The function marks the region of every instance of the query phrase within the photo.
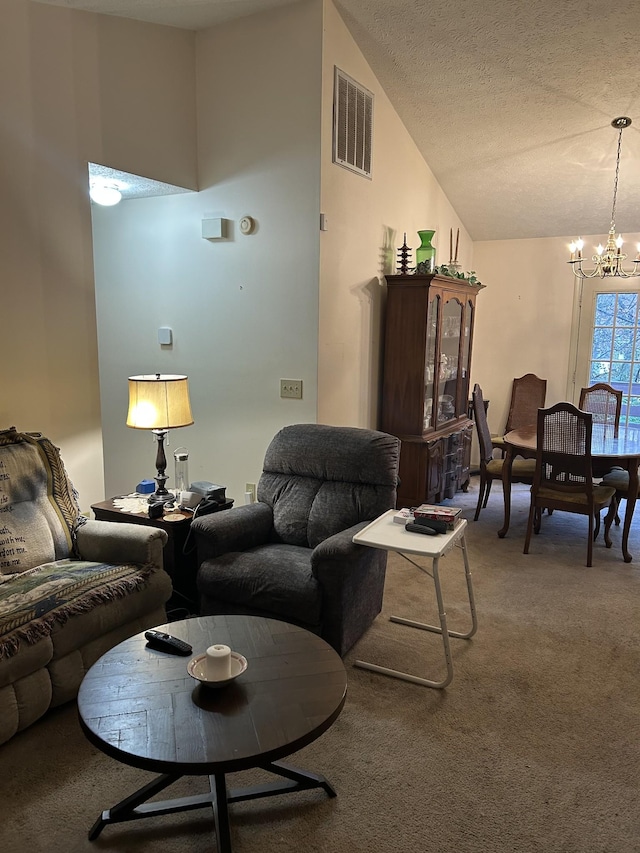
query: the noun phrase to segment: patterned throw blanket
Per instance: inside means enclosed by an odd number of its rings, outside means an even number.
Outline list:
[[[116,566],[108,564],[66,559],[50,563],[13,575],[0,577],[0,660],[10,657],[18,651],[21,642],[32,644],[51,634],[54,627],[64,624],[71,615],[88,611],[101,603],[120,598],[145,585],[154,567],[130,564]]]

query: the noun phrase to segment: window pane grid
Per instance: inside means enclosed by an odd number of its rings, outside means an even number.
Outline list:
[[[640,301],[637,293],[609,293],[596,294],[596,300],[589,377],[590,383],[605,382],[622,391],[623,396],[620,425],[640,425],[640,339],[638,328]]]

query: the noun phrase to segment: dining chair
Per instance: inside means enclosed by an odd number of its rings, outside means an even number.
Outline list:
[[[614,426],[614,436],[618,437],[621,413],[623,392],[606,383],[596,383],[591,386],[582,388],[580,393],[579,408],[584,411],[592,413],[593,417],[593,423],[598,423]]]
[[[503,435],[512,430],[522,427],[536,424],[537,413],[540,408],[544,407],[546,398],[547,380],[543,379],[532,373],[528,373],[518,378],[513,378],[510,405]],[[504,441],[503,436],[492,436],[492,443],[493,447],[502,451],[504,456]]]
[[[591,447],[593,414],[582,411],[569,402],[560,402],[549,408],[539,410],[537,417],[537,441],[535,474],[531,492],[531,501],[523,553],[528,554],[532,531],[538,534],[541,528],[542,510],[547,509],[586,515],[588,519],[588,533],[587,566],[591,568],[595,518],[607,505],[609,509],[605,523],[605,545],[611,547],[609,530],[615,509],[614,496],[616,491],[613,486],[594,484],[592,472]]]
[[[480,480],[478,500],[475,513],[474,520],[478,519],[481,509],[486,507],[491,488],[492,480],[497,479],[501,480],[504,459],[494,459],[492,442],[488,425],[485,406],[481,387],[476,382],[472,394],[472,404],[480,451]],[[535,459],[515,459],[512,465],[511,482],[532,484],[535,471]]]
[[[616,467],[602,477],[601,484],[613,487],[615,491],[614,501],[615,505],[615,511],[614,518],[616,526],[619,526],[621,522],[619,514],[619,506],[621,500],[627,500],[629,496],[629,471]],[[640,497],[640,490],[636,497]],[[611,519],[608,524],[611,526]]]
[[[619,434],[619,425],[621,413],[623,392],[606,383],[596,383],[590,387],[582,387],[579,400],[579,409],[593,413],[593,422],[602,424],[606,426],[613,426],[615,439]],[[615,475],[615,481],[606,484],[616,485],[616,489],[626,493],[629,484],[628,473],[617,467],[607,474]],[[618,512],[620,500],[616,494],[616,502],[615,522],[618,527],[621,519]],[[599,516],[596,523],[596,539],[599,531]]]

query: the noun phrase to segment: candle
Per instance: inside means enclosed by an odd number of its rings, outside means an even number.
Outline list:
[[[456,238],[455,251],[454,262],[457,262],[458,253],[459,237],[459,227],[457,230]]]
[[[229,646],[222,644],[215,644],[206,649],[205,674],[208,680],[216,681],[230,678],[231,674],[231,654]]]
[[[450,232],[450,263],[453,259],[453,230],[451,227]]]

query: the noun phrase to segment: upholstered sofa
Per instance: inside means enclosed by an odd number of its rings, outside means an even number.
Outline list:
[[[41,717],[48,709],[74,699],[86,671],[104,652],[129,636],[154,625],[166,622],[165,604],[172,592],[170,577],[162,570],[162,552],[167,533],[153,527],[88,520],[80,514],[77,495],[68,477],[57,448],[40,433],[21,433],[12,428],[0,432],[0,744]]]

